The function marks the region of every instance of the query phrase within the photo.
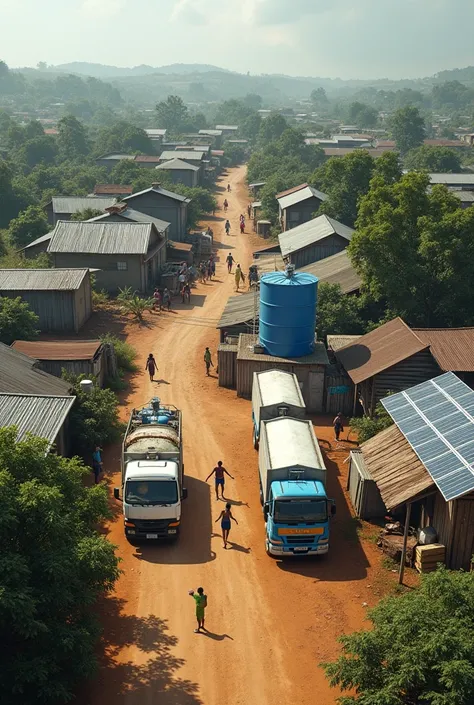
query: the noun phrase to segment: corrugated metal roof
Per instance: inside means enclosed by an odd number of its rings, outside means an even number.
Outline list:
[[[153,226],[149,223],[113,222],[81,222],[59,221],[53,233],[48,249],[48,253],[82,253],[105,254],[147,254]]]
[[[100,340],[87,340],[83,341],[79,340],[41,341],[25,341],[19,340],[14,342],[11,346],[14,350],[37,360],[52,360],[56,361],[61,360],[69,361],[74,360],[92,360],[103,344]]]
[[[328,196],[322,192],[310,186],[306,186],[306,187],[299,189],[293,193],[283,196],[277,198],[280,208],[283,210],[289,207],[311,198],[316,198],[322,201],[327,200]]]
[[[5,345],[0,342],[0,393],[42,394],[63,396],[68,394],[72,386],[65,381],[40,370],[36,369],[37,361]]]
[[[239,129],[237,125],[216,125],[215,129],[220,131],[229,130],[235,131]]]
[[[152,192],[177,201],[189,203],[191,201],[186,197],[181,195],[167,190],[161,187],[150,187],[139,192],[135,193],[122,199],[127,202],[135,198]]]
[[[177,151],[164,151],[160,156],[160,161],[168,161],[173,160],[177,158],[190,161],[195,161],[202,160],[205,154],[205,150],[200,152],[195,150],[181,150]]]
[[[102,159],[115,160],[124,160],[126,159],[133,160],[135,159],[135,155],[126,154],[122,153],[110,153],[99,156],[98,159],[104,160]]]
[[[218,129],[202,129],[198,131],[200,135],[218,136],[222,136],[222,130]]]
[[[449,173],[429,173],[430,179],[432,184],[441,184],[457,186],[474,186],[474,174],[460,173],[455,174]]]
[[[193,250],[192,249],[193,245],[189,243],[179,242],[168,240],[168,244],[171,248],[172,249],[181,251],[185,252],[189,252]]]
[[[52,198],[52,202],[53,212],[57,214],[64,214],[75,213],[90,208],[102,211],[116,202],[116,199],[112,197],[103,197],[93,196],[79,197],[60,196]]]
[[[73,291],[79,289],[84,279],[88,273],[89,269],[0,269],[0,291],[37,291],[41,290],[48,291]]]
[[[361,451],[366,468],[379,489],[382,499],[388,510],[392,510],[423,492],[434,486],[433,481],[426,469],[397,426],[393,425],[362,444]]]
[[[299,271],[307,272],[317,276],[320,282],[325,282],[333,284],[339,284],[343,293],[351,293],[359,290],[362,284],[362,280],[352,264],[346,250],[344,250],[336,254],[302,267]]]
[[[239,337],[239,342],[237,360],[252,360],[266,362],[274,362],[275,364],[285,362],[294,365],[312,365],[316,364],[323,365],[328,365],[329,361],[326,349],[322,342],[316,342],[313,353],[307,356],[295,358],[282,358],[270,355],[255,353],[253,351],[254,346],[259,342],[258,336],[254,336],[251,334],[241,334]]]
[[[275,198],[278,200],[283,197],[297,192],[309,186],[308,185],[305,181],[304,183],[298,185],[285,190],[276,194]],[[266,182],[260,182],[260,184]]]
[[[428,348],[428,344],[421,341],[419,337],[409,328],[401,318],[398,317],[363,336],[356,342],[341,349],[335,354],[354,383],[358,384],[423,350]]]
[[[156,155],[136,155],[134,161],[140,163],[159,163],[160,159],[160,157]]]
[[[474,191],[456,190],[452,190],[451,193],[457,197],[458,198],[459,198],[462,203],[474,203]]]
[[[261,254],[257,258],[253,260],[252,265],[256,266],[258,271],[259,275],[270,272],[277,271],[284,271],[285,267],[284,261],[280,253],[276,252],[277,253]]]
[[[257,208],[261,208],[262,204],[262,202],[260,201],[256,201],[251,203],[251,207],[255,209]]]
[[[50,445],[53,444],[61,428],[75,401],[75,397],[65,396],[42,396],[18,394],[6,394],[0,393],[0,426],[16,426],[18,431],[17,440],[22,440],[26,434],[30,433],[36,436],[47,439]]]
[[[327,335],[327,346],[335,352],[346,346],[351,344],[360,339],[361,335]]]
[[[131,185],[109,184],[97,184],[94,188],[94,194],[121,194],[125,195],[133,193],[133,188]]]
[[[227,302],[221,317],[217,326],[218,329],[223,329],[235,325],[248,322],[253,320],[255,309],[256,307],[257,319],[259,314],[259,296],[257,293],[257,302],[255,307],[255,294],[252,292],[230,297]]]
[[[442,371],[463,372],[474,372],[474,327],[467,327],[465,328],[440,328],[422,329],[412,328],[415,335],[426,345],[430,347],[430,350]]]
[[[157,128],[159,129],[153,128],[148,128],[150,129],[145,129],[145,133],[146,132],[148,136],[165,136],[167,132],[167,129],[163,128]]]
[[[200,167],[194,164],[191,164],[181,159],[176,158],[161,164],[156,167],[157,170],[178,170],[199,171]]]
[[[165,232],[170,227],[170,223],[141,212],[131,208],[127,207],[123,212],[111,214],[109,213],[89,219],[87,222],[107,222],[111,215],[122,218],[126,221],[145,224],[149,223],[154,225],[160,233]]]
[[[321,215],[294,228],[279,234],[278,238],[283,257],[289,256],[292,253],[300,250],[335,234],[345,239],[349,242],[355,230],[347,226],[326,215]]]
[[[32,248],[42,243],[47,242],[51,239],[52,232],[50,232],[34,240],[24,247],[21,251],[28,249],[28,248]]]

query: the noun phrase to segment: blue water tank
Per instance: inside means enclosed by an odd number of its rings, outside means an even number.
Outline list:
[[[288,272],[273,272],[262,275],[260,285],[260,309],[259,320],[260,342],[270,355],[284,358],[305,356],[311,354],[314,348],[315,329],[316,323],[317,289],[318,279],[309,273],[295,272],[290,267]]]

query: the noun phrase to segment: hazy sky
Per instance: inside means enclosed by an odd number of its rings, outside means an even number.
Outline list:
[[[171,63],[208,63],[243,72],[355,78],[388,77],[392,78],[426,76],[443,69],[474,65],[474,0],[0,0],[0,56],[11,66],[34,66],[39,61],[55,64],[77,60],[124,66],[143,64],[158,66]]]

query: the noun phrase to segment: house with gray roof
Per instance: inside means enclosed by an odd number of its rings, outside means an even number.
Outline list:
[[[302,224],[297,227],[282,233],[278,236],[282,256],[298,268],[305,266],[336,254],[344,250],[351,240],[354,230],[327,216],[323,215]]]
[[[159,233],[168,241],[170,223],[138,211],[130,207],[125,203],[118,203],[106,209],[105,213],[90,219],[85,222],[123,222],[150,223],[154,225]]]
[[[200,147],[195,148],[186,146],[185,148],[181,149],[163,151],[159,157],[160,163],[173,160],[177,158],[200,167],[204,158],[205,158],[206,152]]]
[[[70,220],[73,214],[88,209],[92,209],[102,211],[116,202],[115,196],[100,197],[93,195],[83,197],[69,196],[54,196],[50,202],[44,208],[49,224],[54,226],[60,220]]]
[[[157,282],[159,269],[166,263],[166,239],[152,223],[120,222],[76,222],[59,221],[51,235],[49,241],[43,243],[45,250],[50,256],[55,267],[85,267],[93,269],[98,288],[114,293],[120,288],[130,287],[138,292],[150,292]]]
[[[0,393],[5,394],[45,395],[50,396],[69,396],[71,389],[71,384],[40,369],[39,364],[37,360],[0,342]]]
[[[161,187],[158,180],[149,188],[126,197],[122,200],[132,209],[166,222],[170,223],[169,236],[173,241],[182,242],[186,233],[187,215],[187,210],[190,200],[184,196],[175,193]]]
[[[123,153],[108,153],[103,155],[102,155],[95,160],[95,163],[99,166],[105,167],[109,170],[113,169],[116,165],[125,160],[134,160],[136,155],[132,155]]]
[[[450,188],[454,189],[471,191],[474,190],[474,173],[430,173],[429,175],[431,184],[442,184]]]
[[[180,158],[176,158],[169,161],[164,162],[157,166],[156,165],[156,170],[166,172],[170,177],[173,183],[179,183],[189,187],[195,187],[199,185],[201,181],[202,171],[201,167],[195,164],[185,161]],[[176,155],[180,155],[179,151]]]
[[[42,332],[77,332],[89,318],[92,312],[92,298],[89,268],[83,267],[76,269],[67,268],[51,269],[0,269],[0,297],[16,298],[20,297],[39,318],[38,329]],[[45,251],[49,243],[50,234],[42,237],[40,245],[32,249],[33,253],[38,252],[40,247]],[[28,258],[28,247],[23,251]]]
[[[283,231],[287,231],[311,220],[323,201],[327,200],[328,196],[322,192],[306,184],[302,184],[298,186],[276,195],[279,207],[279,217],[281,226]]]

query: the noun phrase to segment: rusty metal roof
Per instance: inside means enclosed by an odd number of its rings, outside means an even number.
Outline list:
[[[329,361],[325,346],[322,342],[316,342],[312,353],[306,356],[295,358],[283,358],[266,354],[254,353],[253,346],[260,342],[258,336],[250,334],[241,334],[239,338],[237,360],[256,361],[280,363],[285,363],[293,365],[328,365]]]
[[[30,357],[0,342],[0,393],[40,394],[60,396],[68,395],[72,386],[65,381],[36,368],[37,360]]]
[[[137,155],[134,160],[136,162],[141,162],[148,163],[146,162],[155,163],[159,163],[160,161],[160,157],[155,155]]]
[[[103,344],[100,340],[85,340],[37,341],[28,341],[16,340],[11,347],[15,350],[37,360],[52,360],[56,361],[61,360],[92,360]]]
[[[122,195],[132,194],[134,188],[130,185],[108,184],[97,184],[94,188],[94,193],[97,194],[124,194]]]
[[[467,327],[465,328],[446,328],[412,329],[415,334],[425,345],[430,347],[430,351],[440,367],[443,371],[462,372],[474,372],[474,327]]]
[[[391,510],[422,493],[434,486],[434,482],[423,464],[397,426],[393,425],[378,434],[361,445],[360,449],[351,452],[357,452],[361,453],[366,468],[379,489],[382,499],[388,510]]]
[[[423,342],[405,323],[401,318],[398,317],[363,336],[356,342],[345,347],[336,352],[336,356],[343,366],[355,384],[362,382],[425,349],[429,347],[428,343]]]
[[[0,427],[16,426],[18,432],[17,441],[22,440],[27,433],[49,440],[49,445],[53,444],[61,428],[75,401],[75,397],[67,396],[52,396],[28,394],[8,394],[0,393]]]

